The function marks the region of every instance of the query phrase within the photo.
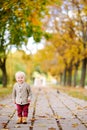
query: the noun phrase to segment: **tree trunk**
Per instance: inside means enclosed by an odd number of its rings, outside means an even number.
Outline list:
[[[60,73],[60,83],[62,86],[62,73]]]
[[[66,68],[65,68],[63,76],[64,77],[63,80],[63,85],[66,86]]]
[[[68,74],[67,85],[70,86],[72,85],[72,69],[71,66],[68,70]]]
[[[3,87],[6,87],[7,85],[7,78],[6,65],[6,58],[4,58],[2,62],[0,58],[0,64],[1,62],[0,67],[0,68],[2,72],[2,81]]]
[[[85,58],[82,63],[82,70],[81,77],[80,86],[83,87],[85,86],[86,72],[86,66],[87,58]]]
[[[76,80],[77,78],[78,68],[78,62],[75,66],[74,78],[73,85],[75,88],[77,84]]]

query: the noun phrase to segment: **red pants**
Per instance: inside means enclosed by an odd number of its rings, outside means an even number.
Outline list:
[[[16,104],[17,106],[17,113],[18,117],[28,117],[28,110],[29,104],[22,105]]]

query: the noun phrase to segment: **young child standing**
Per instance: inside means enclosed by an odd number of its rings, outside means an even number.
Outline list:
[[[12,95],[13,101],[16,105],[17,107],[17,113],[18,117],[17,124],[24,123],[22,124],[26,124],[27,123],[28,111],[29,106],[31,101],[31,90],[30,85],[28,85],[25,81],[25,73],[21,71],[18,71],[15,75],[16,81],[18,81],[14,84],[13,89]]]

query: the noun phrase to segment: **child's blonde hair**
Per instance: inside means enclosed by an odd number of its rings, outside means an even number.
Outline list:
[[[22,75],[25,79],[25,73],[21,71],[17,71],[19,72],[16,72],[15,77],[16,78],[20,75]]]

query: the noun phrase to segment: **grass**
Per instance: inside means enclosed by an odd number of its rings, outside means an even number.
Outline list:
[[[12,93],[12,87],[6,86],[8,87],[4,87],[0,86],[0,99],[5,98],[7,96]]]
[[[64,87],[60,86],[62,87],[57,86],[55,87],[53,88],[55,88],[62,92],[66,93],[71,96],[77,98],[82,99],[87,101],[87,89],[83,88],[78,87],[80,88],[70,87]]]

